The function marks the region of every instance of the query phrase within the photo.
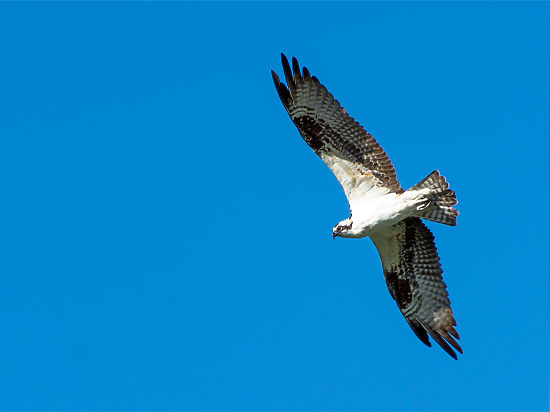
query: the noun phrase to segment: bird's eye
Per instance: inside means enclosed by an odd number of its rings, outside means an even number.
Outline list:
[[[343,229],[343,226],[338,226],[337,230],[340,231],[344,230]]]

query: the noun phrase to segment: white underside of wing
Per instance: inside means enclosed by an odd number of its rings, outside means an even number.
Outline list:
[[[391,270],[391,268],[399,267],[400,261],[400,246],[398,236],[399,230],[394,227],[390,226],[374,233],[370,236],[379,254],[381,260],[382,266],[384,270]]]
[[[349,202],[352,213],[363,208],[364,204],[370,203],[376,199],[390,193],[389,189],[380,185],[372,174],[356,163],[343,159],[340,157],[323,152],[320,156],[336,177],[341,185]]]

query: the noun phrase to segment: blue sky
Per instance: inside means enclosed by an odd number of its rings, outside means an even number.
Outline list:
[[[3,189],[0,247],[0,320],[0,409],[21,410],[542,410],[548,409],[549,325],[548,239],[549,3],[398,3],[119,3],[0,3],[0,173]],[[349,215],[346,200],[335,178],[300,138],[278,99],[269,72],[272,68],[281,73],[279,52],[298,57],[378,140],[395,164],[401,184],[407,188],[438,168],[456,190],[461,214],[456,228],[429,223],[435,236],[465,353],[455,362],[438,347],[426,348],[410,331],[386,289],[377,253],[369,240],[331,239],[332,226]]]

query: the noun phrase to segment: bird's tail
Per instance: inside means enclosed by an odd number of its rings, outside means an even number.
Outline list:
[[[418,210],[415,215],[421,218],[448,225],[455,226],[457,217],[459,213],[453,206],[457,204],[457,201],[454,190],[448,190],[449,186],[444,176],[440,175],[439,171],[435,170],[429,175],[410,189],[409,190],[417,190],[430,189],[425,196],[428,200],[425,205]]]

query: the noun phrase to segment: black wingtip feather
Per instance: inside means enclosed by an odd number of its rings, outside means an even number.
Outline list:
[[[289,91],[286,86],[282,83],[281,82],[277,74],[272,70],[271,71],[272,77],[277,91],[281,101],[284,107],[288,110],[290,104],[291,96]]]
[[[292,93],[294,82],[291,69],[288,60],[285,55],[281,52],[281,60],[283,68],[283,70],[287,84],[287,86],[291,92]]]
[[[448,332],[443,332],[445,333],[441,333],[441,336],[456,350],[460,353],[463,354],[462,348],[460,346],[449,334]]]
[[[430,327],[425,326],[427,325],[421,324],[424,328],[436,343],[452,357],[456,360],[458,359],[456,354],[446,341],[435,331]],[[462,350],[460,349],[459,353],[462,353]]]
[[[274,70],[271,70],[272,80],[273,78],[274,83],[276,88],[278,88],[279,84],[280,84],[280,80],[278,76]]]
[[[292,57],[292,67],[293,71],[294,79],[299,80],[301,80],[302,76],[301,77],[300,68],[297,59],[294,57]]]
[[[460,337],[458,333],[454,327],[450,327],[448,331],[450,335],[451,335],[456,339],[460,339]],[[455,324],[457,323],[455,322],[454,322]]]
[[[431,335],[434,340],[453,358],[456,360],[458,359],[456,354],[446,341],[444,340],[439,336],[435,334]]]
[[[419,324],[416,321],[405,318],[407,322],[412,330],[422,343],[429,347],[433,346],[429,340],[428,335],[425,329]]]
[[[311,77],[308,69],[304,66],[303,69],[303,78],[305,79],[309,79]]]

